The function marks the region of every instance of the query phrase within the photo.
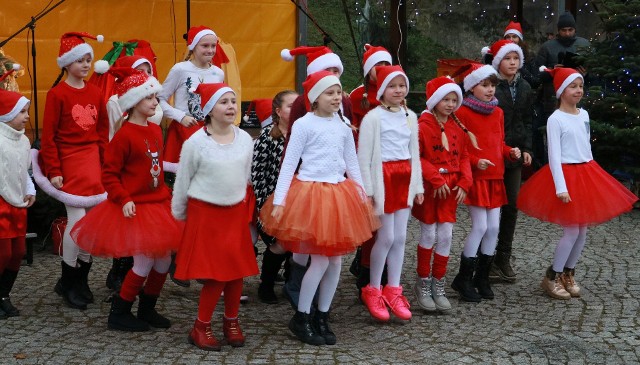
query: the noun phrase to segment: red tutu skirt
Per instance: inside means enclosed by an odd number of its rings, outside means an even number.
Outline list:
[[[101,194],[105,192],[101,180],[101,168],[98,144],[89,144],[80,146],[70,145],[65,145],[59,146],[60,161],[63,180],[63,186],[61,190],[67,193],[79,196],[91,196]]]
[[[280,222],[270,215],[273,209],[273,194],[268,198],[260,212],[260,218],[265,232],[270,235],[276,237],[285,249],[292,252],[334,256],[343,255],[350,252],[367,240],[372,237],[372,232],[380,228],[380,223],[366,197],[365,193],[359,185],[350,179],[337,184],[318,182],[305,182],[294,178],[286,198],[283,215]]]
[[[383,162],[383,181],[385,190],[384,203],[384,213],[389,214],[408,207],[408,198],[411,175],[411,165],[410,160],[400,160],[398,161],[391,161]]]
[[[27,222],[27,208],[19,208],[7,203],[0,195],[0,239],[6,239],[26,236]]]
[[[558,224],[563,226],[588,225],[596,225],[607,221],[623,213],[631,210],[638,198],[599,166],[594,160],[586,163],[578,164],[563,164],[562,168],[568,192],[572,201],[564,204],[556,195],[555,186],[549,165],[546,165],[531,177],[527,181],[521,188],[517,202],[518,209],[531,216],[540,220]]]
[[[250,233],[248,218],[251,207],[247,199],[233,206],[220,206],[189,198],[187,205],[187,219],[180,247],[176,257],[176,266],[175,277],[182,280],[195,279],[211,279],[219,281],[229,281],[255,275],[259,273]]]
[[[203,127],[204,122],[198,122],[197,126],[185,127],[176,120],[171,121],[167,130],[164,147],[164,152],[163,157],[165,161],[178,163],[183,143],[193,134]]]
[[[456,223],[456,212],[458,204],[456,200],[457,191],[451,190],[451,194],[444,200],[434,196],[434,189],[430,182],[424,181],[423,185],[425,189],[423,204],[414,204],[412,208],[412,215],[421,222],[426,224],[443,223],[447,222]],[[459,173],[448,173],[442,175],[450,189],[458,184]]]
[[[169,201],[157,203],[139,203],[135,205],[136,215],[131,218],[124,217],[121,206],[107,199],[93,208],[81,219],[74,226],[71,231],[71,236],[79,247],[96,256],[120,258],[137,255],[143,255],[156,258],[163,257],[178,249],[182,230],[183,224],[173,218]]]
[[[470,188],[464,203],[471,206],[483,207],[489,209],[499,208],[508,202],[506,194],[506,190],[502,179],[486,180],[478,180],[474,179],[472,187]]]

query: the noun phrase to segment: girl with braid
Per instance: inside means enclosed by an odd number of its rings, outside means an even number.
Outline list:
[[[429,81],[426,88],[427,100],[427,108],[422,114],[418,122],[420,150],[420,157],[425,195],[425,203],[413,206],[412,215],[421,222],[421,235],[417,250],[417,278],[413,289],[420,307],[425,310],[447,312],[452,308],[445,294],[445,277],[452,241],[453,226],[456,221],[456,207],[464,201],[472,184],[471,168],[467,149],[470,141],[474,148],[478,148],[475,137],[458,119],[454,113],[462,104],[462,90],[451,78],[443,76]]]

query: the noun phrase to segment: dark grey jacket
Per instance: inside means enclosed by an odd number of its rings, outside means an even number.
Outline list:
[[[511,147],[518,147],[523,152],[527,152],[532,155],[532,129],[533,107],[534,94],[528,82],[518,74],[515,79],[516,97],[514,103],[508,82],[502,78],[497,86],[495,95],[499,102],[499,106],[504,112],[504,121],[505,143]],[[505,167],[513,167],[522,164],[523,158],[515,162],[505,161]]]

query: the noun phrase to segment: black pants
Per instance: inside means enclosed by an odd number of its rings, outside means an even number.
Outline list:
[[[498,243],[496,249],[499,252],[511,254],[513,241],[518,213],[516,206],[517,199],[521,184],[522,165],[517,167],[505,168],[504,177],[504,181],[508,203],[508,204],[502,206],[498,239]]]

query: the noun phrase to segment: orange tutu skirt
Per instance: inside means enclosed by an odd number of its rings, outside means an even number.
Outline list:
[[[63,180],[63,186],[61,190],[67,193],[79,196],[89,196],[101,194],[105,192],[101,179],[101,166],[98,144],[89,144],[80,146],[70,145],[59,146],[60,161]]]
[[[170,201],[155,203],[139,203],[135,205],[136,215],[131,218],[124,217],[121,206],[107,199],[93,208],[81,219],[74,226],[71,231],[71,236],[80,247],[95,256],[120,258],[138,255],[143,255],[156,258],[163,257],[178,249],[182,232],[183,224],[173,218],[171,212]]]
[[[277,221],[271,214],[273,207],[273,194],[268,198],[260,212],[260,218],[263,224],[263,228],[266,233],[277,238],[284,248],[288,251],[299,253],[317,254],[327,256],[338,256],[351,252],[372,236],[372,232],[380,228],[380,223],[373,211],[371,204],[366,200],[364,191],[357,183],[350,179],[337,184],[318,182],[305,182],[294,178],[286,198],[284,210],[281,220]]]
[[[175,277],[182,280],[193,279],[211,279],[219,281],[229,281],[255,275],[259,272],[249,229],[249,219],[251,208],[250,198],[232,206],[221,206],[190,198],[187,203],[187,219],[180,247],[177,253]]]
[[[638,198],[592,160],[586,163],[578,164],[563,164],[562,168],[568,192],[572,201],[566,204],[557,198],[555,186],[549,165],[547,164],[531,177],[527,181],[521,188],[517,202],[518,209],[531,216],[540,220],[558,224],[563,226],[588,225],[596,225],[607,221],[623,213],[631,210]]]
[[[0,239],[22,237],[26,236],[27,224],[27,208],[19,208],[7,203],[0,195]]]
[[[397,161],[391,161],[383,162],[383,182],[385,191],[384,202],[384,213],[389,214],[408,207],[408,198],[411,175],[411,167],[410,160],[399,160]]]
[[[483,207],[489,209],[498,208],[508,203],[506,193],[503,179],[487,180],[478,180],[474,179],[472,187],[470,188],[464,203],[471,206]]]
[[[184,142],[193,134],[203,127],[204,123],[199,121],[197,125],[189,127],[185,127],[178,121],[172,120],[168,127],[165,140],[163,157],[164,161],[172,162],[176,163],[179,162],[180,153]]]

